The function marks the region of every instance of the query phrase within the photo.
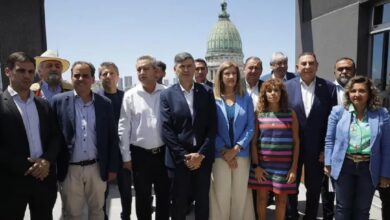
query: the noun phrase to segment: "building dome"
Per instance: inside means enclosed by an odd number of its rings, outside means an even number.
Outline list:
[[[240,35],[237,29],[233,23],[229,20],[229,15],[226,11],[227,2],[224,2],[221,4],[222,8],[222,12],[219,16],[219,20],[215,25],[209,35],[207,47],[207,53],[206,57],[224,54],[228,53],[232,53],[243,54],[242,49],[242,44]]]
[[[222,11],[219,15],[218,21],[211,31],[209,37],[207,47],[207,52],[205,57],[208,65],[209,73],[207,76],[209,80],[214,80],[214,77],[220,65],[225,61],[234,61],[239,67],[241,71],[243,68],[243,59],[242,44],[240,35],[237,29],[234,24],[230,21],[229,16],[226,10],[227,4],[224,0],[221,4]]]

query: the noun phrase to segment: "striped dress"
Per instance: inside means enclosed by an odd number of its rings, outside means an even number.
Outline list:
[[[249,187],[253,189],[259,189],[270,190],[277,194],[283,193],[288,194],[296,193],[296,183],[288,184],[287,181],[287,175],[292,163],[293,155],[292,121],[292,112],[288,112],[284,113],[280,112],[266,112],[258,114],[257,119],[259,123],[259,132],[260,134],[258,138],[257,144],[259,164],[268,173],[266,181],[261,183],[256,180],[253,167],[251,168],[249,180]]]

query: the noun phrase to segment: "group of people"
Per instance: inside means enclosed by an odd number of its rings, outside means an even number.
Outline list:
[[[152,218],[153,190],[155,195],[155,219],[185,220],[190,206],[195,202],[195,219],[242,220],[266,219],[266,207],[275,196],[275,219],[298,219],[298,190],[303,172],[306,189],[306,206],[304,219],[316,219],[321,193],[325,219],[368,219],[375,188],[379,190],[382,201],[383,219],[389,218],[390,164],[390,123],[388,110],[381,107],[375,86],[369,78],[356,75],[355,61],[346,57],[337,60],[335,66],[335,81],[331,82],[317,76],[318,61],[314,53],[305,52],[298,56],[296,67],[298,76],[287,71],[287,57],[281,52],[273,53],[270,64],[272,73],[262,75],[262,60],[257,57],[249,57],[245,62],[242,75],[238,65],[230,61],[222,62],[214,78],[214,83],[207,80],[207,63],[202,59],[194,59],[190,53],[182,52],[174,57],[174,69],[179,82],[168,88],[161,84],[167,65],[148,55],[139,57],[135,64],[139,85],[125,92],[118,89],[119,69],[113,62],[103,62],[98,70],[103,89],[92,92],[92,85],[95,81],[95,68],[90,62],[76,61],[72,65],[49,50],[34,59],[23,52],[15,52],[8,57],[5,70],[10,82],[9,86],[0,96],[0,160],[2,180],[0,184],[0,219],[23,219],[27,204],[33,219],[51,219],[58,189],[61,194],[63,219],[81,219],[85,205],[91,220],[107,219],[105,203],[108,193],[107,183],[117,179],[122,205],[121,219],[130,219],[132,198],[131,185],[134,184],[136,213],[138,219],[147,220]],[[72,84],[63,80],[61,76],[70,67]],[[36,70],[41,81],[33,83]],[[336,197],[336,211],[332,209]]]

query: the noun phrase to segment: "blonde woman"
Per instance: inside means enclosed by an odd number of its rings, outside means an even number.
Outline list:
[[[214,95],[216,100],[217,118],[217,131],[215,143],[215,160],[212,171],[212,179],[210,193],[210,211],[211,215],[210,219],[227,220],[247,220],[254,220],[254,215],[251,194],[247,187],[247,183],[249,175],[250,161],[249,155],[250,149],[250,143],[254,129],[254,116],[252,100],[245,92],[240,82],[240,74],[238,66],[232,62],[223,62],[219,68],[215,78]]]

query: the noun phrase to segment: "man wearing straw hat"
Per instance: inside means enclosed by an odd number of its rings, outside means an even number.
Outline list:
[[[51,50],[47,50],[40,56],[35,57],[36,63],[37,71],[41,80],[41,81],[33,84],[30,88],[34,93],[35,95],[43,98],[50,101],[53,96],[62,92],[73,90],[73,86],[69,83],[63,80],[61,75],[69,68],[69,61],[58,57],[57,53]]]

